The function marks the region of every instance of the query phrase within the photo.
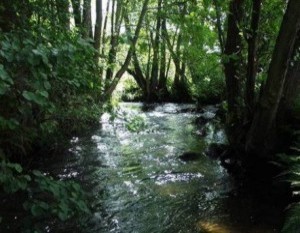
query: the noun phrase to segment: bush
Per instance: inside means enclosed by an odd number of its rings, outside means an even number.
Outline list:
[[[76,216],[87,216],[90,212],[86,200],[85,194],[77,183],[70,181],[64,181],[56,180],[49,176],[45,176],[40,172],[36,170],[26,173],[20,164],[12,163],[2,160],[0,164],[0,190],[10,197],[13,195],[24,196],[23,208],[27,216],[20,226],[10,226],[9,221],[5,227],[16,230],[21,230],[15,228],[23,228],[23,232],[43,232],[41,228],[43,224],[42,223],[50,219],[56,219],[60,221],[66,221],[71,219]],[[20,200],[13,204],[16,206]],[[1,219],[6,217],[4,216],[0,216]]]
[[[7,155],[16,154],[27,154],[31,152],[32,146],[36,146],[40,143],[44,146],[45,140],[52,144],[54,139],[62,140],[59,135],[68,135],[98,121],[100,108],[96,106],[100,91],[100,82],[97,73],[97,67],[93,59],[94,50],[90,43],[74,33],[64,34],[55,38],[47,37],[40,41],[40,36],[45,36],[43,31],[21,31],[3,34],[0,38],[0,106],[2,110],[0,114],[0,146]]]

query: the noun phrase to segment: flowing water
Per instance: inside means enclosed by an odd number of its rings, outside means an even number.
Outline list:
[[[93,206],[93,216],[84,232],[91,233],[97,232],[134,233],[187,233],[192,232],[235,233],[258,233],[279,232],[278,228],[280,219],[277,207],[267,196],[258,198],[250,194],[237,192],[230,177],[217,161],[208,157],[203,153],[208,143],[213,142],[221,143],[226,140],[222,129],[212,120],[204,125],[205,133],[199,134],[199,127],[195,123],[195,119],[206,114],[205,118],[213,118],[215,109],[207,106],[204,113],[195,113],[193,105],[164,104],[143,110],[143,104],[134,103],[127,104],[123,103],[113,120],[107,113],[102,116],[100,127],[89,136],[78,138],[73,138],[69,156],[65,156],[62,160],[48,164],[47,171],[62,178],[73,178],[81,183],[89,193]],[[178,157],[185,152],[197,152],[197,158],[190,161],[183,161]],[[137,115],[143,119],[141,123],[142,127],[136,132],[129,131],[128,126],[135,123]]]

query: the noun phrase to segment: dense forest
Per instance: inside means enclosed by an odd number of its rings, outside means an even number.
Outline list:
[[[298,202],[300,165],[299,161],[300,99],[300,2],[296,0],[211,0],[130,0],[1,0],[0,5],[0,199],[0,232],[47,232],[35,223],[50,218],[54,225],[76,218],[85,219],[91,212],[86,192],[73,180],[65,180],[50,176],[41,171],[47,158],[64,152],[69,146],[72,137],[85,135],[92,129],[98,126],[100,117],[106,112],[113,113],[120,101],[138,101],[150,104],[171,103],[195,103],[198,110],[208,105],[216,105],[227,136],[226,145],[216,149],[218,159],[228,172],[239,184],[254,180],[270,183],[274,182],[274,177],[280,176],[289,206],[281,232],[299,232],[300,206]],[[130,122],[133,128],[143,125],[139,117]],[[15,217],[17,211],[20,219],[15,225],[10,219]],[[20,204],[13,204],[18,199]]]

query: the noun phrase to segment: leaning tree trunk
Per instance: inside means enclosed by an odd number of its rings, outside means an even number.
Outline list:
[[[294,47],[296,39],[300,26],[300,0],[290,0],[288,4],[287,9],[284,16],[276,43],[268,73],[266,84],[254,115],[254,118],[250,129],[247,136],[246,151],[251,154],[255,154],[262,158],[270,159],[271,153],[268,153],[273,150],[275,145],[271,139],[274,138],[274,132],[273,128],[277,113],[278,108],[282,93],[291,57]]]
[[[136,44],[141,30],[143,21],[145,16],[147,12],[147,8],[148,6],[149,0],[144,0],[143,5],[138,21],[135,31],[134,35],[131,41],[129,50],[128,51],[125,60],[123,64],[117,72],[110,86],[105,90],[105,94],[104,99],[109,99],[116,87],[119,81],[123,75],[126,71],[130,63],[132,57],[134,53]]]

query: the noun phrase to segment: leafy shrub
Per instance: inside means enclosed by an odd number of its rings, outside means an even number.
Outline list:
[[[135,116],[127,120],[126,127],[129,131],[134,132],[139,132],[146,128],[146,123],[144,117],[140,116]]]
[[[224,101],[225,93],[225,83],[223,78],[221,77],[213,77],[207,76],[204,78],[196,81],[194,93],[195,97],[199,103],[204,104],[213,104],[220,103],[223,99]]]
[[[290,205],[287,210],[286,219],[282,231],[284,233],[292,233],[297,232],[300,228],[300,198],[299,200],[300,190],[300,144],[297,143],[292,149],[294,151],[293,155],[280,154],[278,157],[280,166],[284,167],[285,171],[282,175],[283,179],[290,184],[293,194],[295,202]]]
[[[100,84],[99,77],[96,76],[98,68],[95,63],[93,58],[95,51],[88,41],[84,40],[79,36],[71,33],[62,35],[54,38],[50,37],[46,37],[44,30],[30,31],[21,31],[8,33],[0,35],[0,107],[2,110],[0,114],[0,146],[7,155],[12,154],[25,154],[30,152],[33,141],[36,147],[45,137],[52,145],[53,143],[49,138],[55,139],[57,136],[76,131],[75,126],[82,128],[92,122],[98,122],[100,109],[96,107],[97,103],[96,99],[99,97]],[[72,124],[72,128],[64,126]],[[66,124],[69,120],[71,124]],[[42,43],[40,37],[43,37]],[[57,139],[60,141],[61,137]]]
[[[120,84],[123,84],[123,90],[121,94],[121,99],[124,101],[135,101],[142,100],[143,98],[142,90],[138,87],[137,83],[132,79],[134,78],[127,78]]]
[[[86,200],[85,195],[80,186],[76,183],[72,181],[64,181],[56,180],[49,176],[45,176],[40,172],[36,170],[29,173],[24,173],[22,166],[16,163],[12,163],[2,160],[0,164],[1,169],[0,172],[0,188],[8,195],[13,195],[17,193],[18,197],[22,194],[26,196],[25,202],[23,203],[23,207],[29,217],[26,218],[26,225],[24,231],[32,232],[34,228],[37,232],[40,227],[36,222],[39,220],[51,219],[55,219],[62,221],[66,221],[76,216],[83,216],[90,213]]]

